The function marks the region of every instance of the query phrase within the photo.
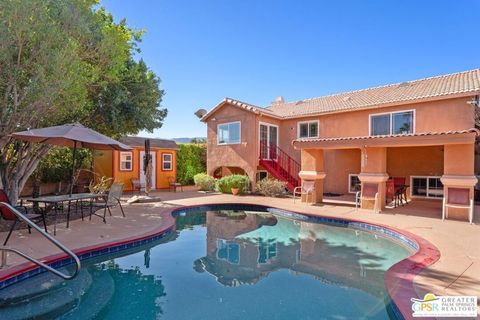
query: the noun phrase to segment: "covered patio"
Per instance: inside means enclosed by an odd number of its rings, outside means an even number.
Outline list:
[[[474,190],[477,180],[474,174],[475,140],[478,135],[478,129],[469,130],[373,136],[298,139],[294,141],[294,148],[301,150],[301,181],[315,181],[313,203],[330,202],[355,205],[356,193],[351,191],[352,185],[351,176],[355,176],[357,180],[360,199],[361,208],[383,213],[396,212],[415,215],[442,218],[443,213],[450,218],[472,222]],[[336,182],[345,183],[345,172],[356,173],[348,175],[350,192],[338,197],[327,197],[323,199],[325,191],[329,191]],[[402,180],[402,197],[408,199],[408,205],[395,207],[392,202],[392,180]],[[344,161],[343,157],[349,157],[350,161]],[[444,203],[448,209],[444,211]],[[332,158],[331,153],[337,153]]]

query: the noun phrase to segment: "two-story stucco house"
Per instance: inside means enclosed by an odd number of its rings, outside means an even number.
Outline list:
[[[475,166],[475,143],[478,133],[475,120],[479,106],[480,84],[480,69],[468,71],[314,98],[291,102],[284,102],[283,98],[277,98],[270,106],[262,107],[232,99],[226,98],[201,118],[208,125],[208,142],[207,167],[208,173],[217,177],[232,173],[246,173],[253,182],[268,175],[287,181],[290,190],[307,179],[315,181],[314,202],[321,202],[325,192],[345,194],[357,191],[366,183],[377,185],[381,206],[385,204],[385,184],[389,177],[404,177],[409,188],[408,197],[443,198],[450,188],[468,188],[473,199],[473,187],[477,182]]]

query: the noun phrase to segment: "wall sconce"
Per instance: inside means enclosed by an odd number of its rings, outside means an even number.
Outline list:
[[[212,121],[216,121],[218,120],[214,117],[212,117],[211,119]]]

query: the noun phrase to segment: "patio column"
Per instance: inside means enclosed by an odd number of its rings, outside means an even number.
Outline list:
[[[362,186],[366,183],[378,185],[378,192],[379,196],[378,198],[380,211],[385,208],[385,183],[389,177],[386,172],[387,164],[387,147],[363,147],[361,155],[361,172],[359,176]],[[373,209],[374,205],[374,201],[368,200],[361,201],[361,208],[369,209]]]
[[[318,203],[322,202],[323,198],[323,187],[325,175],[324,168],[324,158],[323,149],[301,149],[301,171],[298,173],[302,181],[307,180],[315,180],[315,190],[312,200],[309,197],[308,201],[312,201],[314,203]],[[307,200],[305,196],[302,196],[302,202],[306,202]]]
[[[470,199],[473,199],[474,195],[474,187],[477,182],[474,165],[475,161],[475,147],[474,142],[470,144],[458,144],[444,145],[444,174],[441,178],[441,181],[444,187],[444,196],[448,197],[448,188],[466,188],[470,190]],[[457,208],[451,208],[448,214],[463,218],[467,217],[468,213],[467,209]]]

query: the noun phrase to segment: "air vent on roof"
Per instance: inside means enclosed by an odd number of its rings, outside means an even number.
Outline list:
[[[344,97],[343,99],[345,102],[350,101],[353,99],[349,96]]]
[[[295,105],[299,105],[303,103],[304,101],[305,100],[300,100],[296,102]]]
[[[410,85],[410,82],[403,82],[399,84],[398,87],[406,87]]]

